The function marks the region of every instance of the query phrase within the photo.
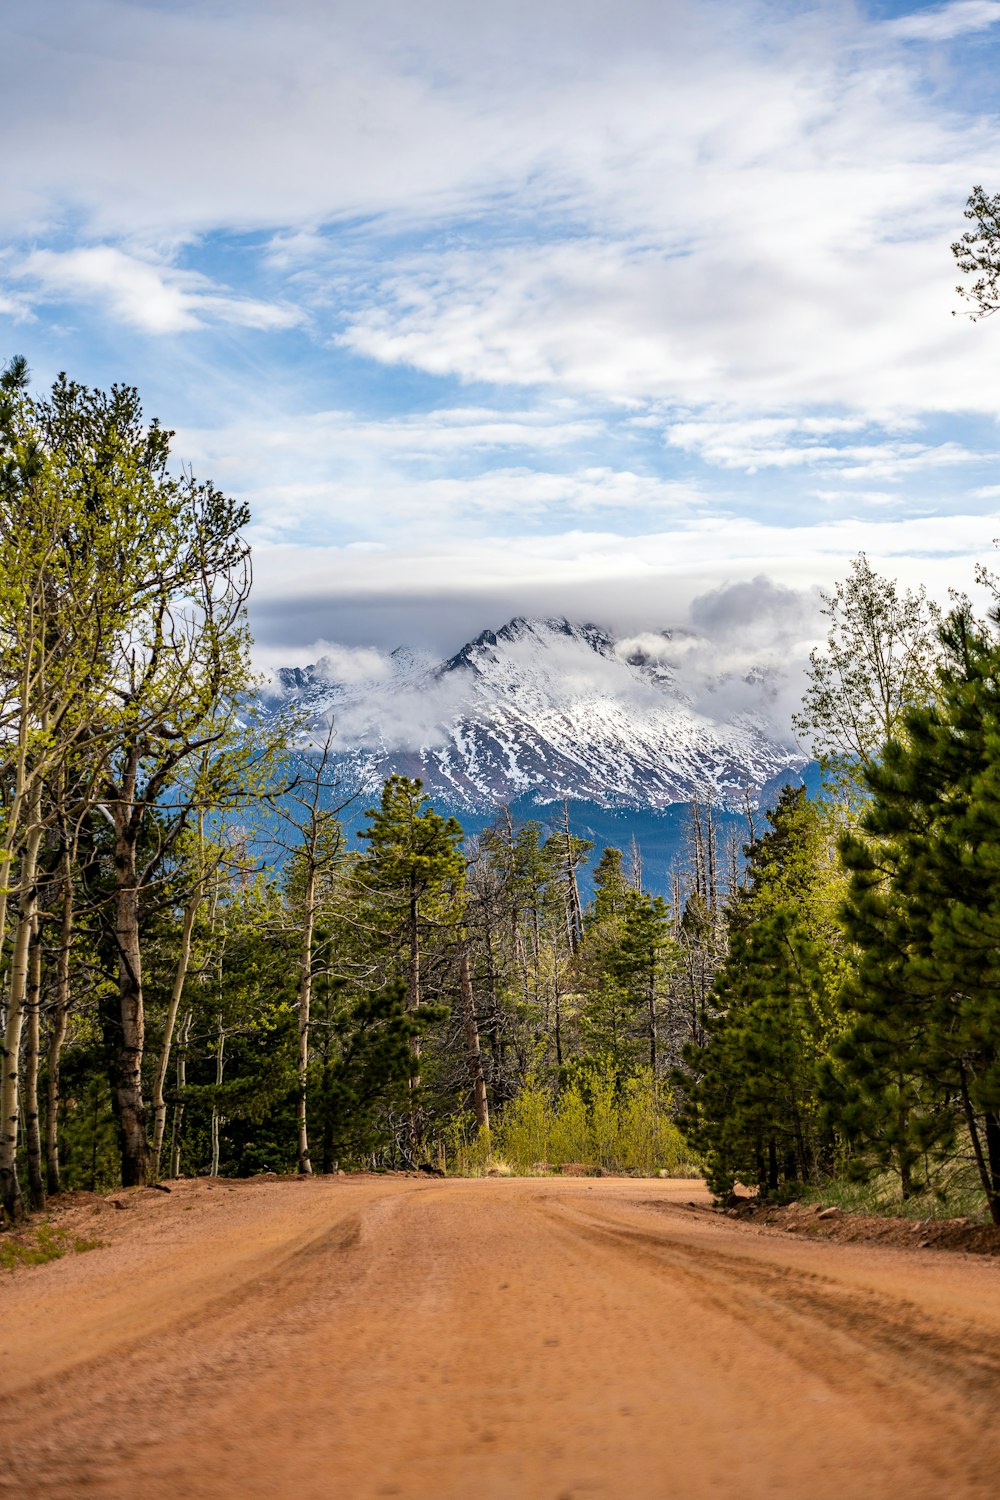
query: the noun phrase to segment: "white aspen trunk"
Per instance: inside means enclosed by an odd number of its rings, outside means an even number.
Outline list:
[[[2,1053],[2,1073],[0,1077],[0,1203],[10,1223],[17,1222],[23,1217],[24,1207],[17,1172],[17,1157],[19,1126],[19,1062],[25,1014],[28,973],[28,947],[37,907],[37,860],[42,834],[40,819],[40,788],[37,783],[32,792],[25,843],[21,859],[18,887],[19,893],[19,914],[10,964],[6,1023]]]
[[[298,1140],[298,1171],[300,1175],[312,1175],[308,1136],[308,1077],[309,1043],[316,894],[316,869],[314,860],[310,860],[307,871],[301,955],[298,1009],[297,1112]]]
[[[541,994],[541,941],[539,913],[536,894],[532,910],[533,966],[533,975],[534,1003],[536,1014],[540,1004]],[[548,1023],[548,1019],[546,1014],[546,1028]]]
[[[123,1187],[146,1183],[149,1168],[145,1107],[142,1095],[142,1066],[145,1025],[141,952],[139,936],[139,893],[135,843],[129,826],[131,805],[127,802],[116,810],[115,872],[116,884],[114,903],[115,931],[118,955],[121,1030],[115,1066],[115,1088],[118,1118]]]
[[[554,1031],[556,1050],[557,1065],[561,1067],[563,1062],[561,1031],[561,988],[558,961],[553,964],[553,993],[554,1015]]]
[[[512,953],[522,977],[522,992],[525,1005],[530,1003],[530,985],[528,959],[521,932],[519,908],[514,885],[514,832],[512,819],[509,807],[504,805],[503,810],[507,840],[507,864],[508,892],[510,899],[510,914]],[[538,1005],[538,988],[536,971],[535,994],[535,1004]]]
[[[49,1193],[54,1194],[61,1192],[61,1170],[59,1152],[59,1123],[61,1054],[67,1031],[70,1000],[70,966],[74,911],[72,875],[69,849],[64,849],[62,857],[61,884],[62,904],[53,1014],[47,1052],[47,1091],[45,1133],[46,1178]]]
[[[462,944],[460,964],[460,988],[463,1007],[468,1061],[472,1083],[477,1127],[481,1130],[489,1130],[489,1111],[475,1008],[467,942]]]
[[[630,844],[632,887],[637,893],[641,893],[643,888],[643,878],[641,849],[633,831]]]
[[[0,857],[0,949],[6,937],[9,896],[12,889],[17,846],[21,836],[22,819],[29,801],[28,818],[37,817],[40,806],[37,773],[29,772],[27,742],[27,703],[29,698],[31,677],[30,666],[31,654],[30,649],[26,651],[20,687],[21,715],[18,750],[14,772],[11,803],[5,819],[4,840]]]
[[[211,1121],[211,1155],[210,1174],[213,1178],[218,1176],[220,1155],[220,1129],[222,1121],[218,1104],[218,1096],[213,1102]],[[216,1071],[215,1082],[217,1090],[222,1087],[224,1072],[225,1034],[221,1012],[218,1023],[218,1041],[216,1057]]]
[[[175,1179],[180,1176],[180,1167],[182,1132],[184,1109],[183,1091],[186,1085],[187,1044],[194,1011],[188,1010],[179,1028],[176,1067],[176,1083],[178,1094],[178,1099],[173,1112],[171,1136],[170,1177]]]
[[[572,850],[572,838],[570,828],[568,802],[564,802],[564,823],[563,827],[566,843],[566,873],[569,891],[570,931],[571,950],[574,954],[582,940],[583,930],[582,907]]]
[[[61,1101],[61,1055],[68,1028],[68,1012],[58,1001],[49,1038],[46,1059],[47,1064],[45,1138],[45,1160],[47,1189],[50,1194],[58,1194],[61,1190],[61,1171],[59,1141],[59,1109]]]
[[[25,1054],[24,1109],[25,1142],[28,1172],[30,1205],[33,1211],[43,1211],[46,1201],[46,1193],[42,1167],[41,1131],[38,1092],[38,1082],[40,1055],[40,1019],[42,956],[40,919],[36,915],[29,938],[28,976],[26,995],[26,1015],[27,1033]]]
[[[419,1066],[420,1050],[420,1038],[412,1037],[410,1044],[413,1062],[408,1085],[410,1099],[407,1122],[408,1145],[411,1163],[417,1163],[422,1144],[423,1124],[417,1099],[421,1081]],[[409,904],[409,957],[407,991],[407,1010],[412,1013],[419,1008],[421,999],[420,980],[419,909],[417,894],[411,885]]]
[[[174,1031],[189,965],[194,922],[203,897],[204,881],[200,879],[190,897],[184,911],[180,948],[165,1022],[163,1039],[153,1086],[152,1102],[154,1126],[151,1159],[151,1169],[154,1180],[159,1179],[161,1158],[166,1124],[165,1081],[169,1065]]]
[[[717,887],[716,854],[716,832],[713,814],[712,804],[708,803],[706,816],[707,830],[708,900],[712,912],[716,911],[718,894]]]

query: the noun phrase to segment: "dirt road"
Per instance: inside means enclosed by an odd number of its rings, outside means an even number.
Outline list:
[[[119,1199],[127,1208],[77,1208],[75,1226],[108,1241],[103,1248],[0,1278],[0,1496],[161,1500],[332,1500],[388,1496],[512,1500],[793,1497],[797,1500],[956,1500],[1000,1494],[1000,1265],[973,1257],[799,1241],[685,1206],[702,1192],[691,1183],[608,1180],[435,1181],[354,1179],[178,1184],[169,1196],[148,1190]]]

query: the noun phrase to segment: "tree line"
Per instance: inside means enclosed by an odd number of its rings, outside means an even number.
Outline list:
[[[722,863],[709,808],[693,819],[691,890],[683,889],[684,921],[674,925],[664,900],[644,890],[638,852],[605,851],[596,869],[594,901],[582,900],[578,870],[592,851],[562,817],[516,825],[506,813],[476,841],[431,806],[418,780],[392,776],[354,834],[344,826],[330,729],[260,716],[245,614],[251,579],[245,508],[169,464],[171,433],[144,418],[135,390],[92,391],[61,376],[43,398],[31,394],[25,362],[14,359],[0,377],[0,1056],[0,1206],[11,1223],[65,1187],[130,1186],[185,1172],[332,1171],[341,1166],[429,1166],[490,1151],[524,1090],[570,1091],[591,1112],[596,1098],[620,1102],[636,1140],[639,1100],[664,1151],[680,1151],[666,1080],[686,1041],[700,1039],[719,932],[716,867]]]
[[[1000,1223],[1000,918],[997,889],[1000,752],[1000,583],[986,569],[976,579],[991,602],[983,618],[960,593],[944,615],[922,591],[904,591],[876,574],[862,554],[825,604],[830,629],[824,646],[814,651],[797,729],[820,755],[826,794],[817,801],[788,789],[746,849],[745,877],[724,911],[724,936],[703,1044],[688,1047],[674,1076],[681,1123],[705,1162],[709,1183],[723,1195],[740,1179],[763,1194],[797,1195],[802,1185],[840,1178],[862,1182],[892,1176],[900,1198],[974,1178],[993,1223]],[[970,226],[950,248],[965,282],[955,287],[973,323],[1000,308],[1000,197],[975,186],[964,211]]]
[[[688,848],[666,898],[645,888],[639,848],[603,850],[585,900],[580,871],[593,852],[563,811],[517,824],[506,810],[475,840],[433,807],[418,781],[393,775],[351,832],[329,729],[258,716],[246,616],[250,579],[244,508],[169,464],[170,433],[144,420],[135,391],[93,392],[61,377],[44,399],[32,396],[21,360],[0,376],[0,1052],[0,1202],[10,1223],[65,1187],[106,1188],[190,1173],[329,1172],[345,1167],[481,1170],[505,1154],[515,1170],[579,1157],[619,1170],[673,1169],[696,1156],[721,1195],[739,1179],[773,1195],[832,1178],[895,1174],[904,1198],[951,1171],[973,1171],[993,1219],[1000,1223],[1000,923],[995,880],[1000,732],[1000,589],[980,575],[995,604],[981,619],[963,597],[948,612],[878,576],[862,555],[827,601],[828,640],[814,652],[797,727],[822,757],[824,796],[788,787],[741,848],[720,841],[710,805],[691,805]]]
[[[812,736],[826,773],[826,796],[813,801],[800,790],[785,789],[762,835],[748,846],[745,879],[726,911],[726,955],[716,974],[705,1045],[688,1049],[676,1077],[687,1136],[705,1156],[709,1183],[723,1194],[739,1179],[766,1194],[796,1195],[802,1185],[837,1177],[865,1181],[888,1172],[897,1180],[899,1198],[973,1173],[991,1218],[1000,1224],[1000,908],[996,875],[1000,854],[1000,584],[983,569],[977,580],[993,599],[984,619],[959,595],[945,616],[921,592],[904,592],[875,573],[862,555],[826,605],[831,627],[825,647],[814,652],[799,728]]]

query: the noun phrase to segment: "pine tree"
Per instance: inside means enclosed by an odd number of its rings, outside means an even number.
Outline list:
[[[865,772],[872,801],[862,820],[860,836],[844,837],[841,856],[852,877],[845,915],[848,931],[861,952],[858,986],[852,1000],[863,1020],[848,1039],[843,1059],[847,1078],[872,1097],[887,1077],[899,1079],[903,1107],[895,1150],[911,1157],[932,1144],[949,1144],[948,1113],[964,1123],[992,1218],[1000,1221],[1000,842],[1000,641],[963,606],[953,611],[941,633],[947,657],[939,671],[940,691],[938,705],[906,714],[903,739],[888,742],[882,762]]]
[[[660,897],[629,889],[625,893],[620,918],[620,930],[616,944],[610,956],[609,971],[631,1002],[633,1013],[640,1017],[648,1050],[648,1064],[655,1081],[660,1065],[658,1034],[660,1007],[667,979],[675,963],[676,948],[670,934],[670,913],[665,901]]]
[[[821,809],[799,788],[784,788],[764,835],[747,848],[748,865],[745,886],[728,909],[729,955],[717,975],[704,1048],[689,1045],[675,1078],[683,1098],[682,1123],[694,1145],[706,1155],[710,1187],[724,1194],[737,1179],[755,1183],[765,1196],[783,1183],[814,1180],[830,1148],[820,1109],[818,1070],[839,1024],[834,999],[842,980],[844,959],[838,947],[828,889],[827,834]]]
[[[624,870],[624,860],[622,851],[610,845],[604,849],[594,871],[594,899],[586,916],[586,925],[591,928],[594,924],[621,917],[625,910],[627,900],[632,888]]]
[[[461,846],[463,832],[456,819],[436,814],[419,780],[395,774],[385,783],[379,807],[368,810],[369,827],[358,834],[368,847],[355,869],[355,888],[362,904],[372,940],[388,956],[390,977],[404,984],[407,1013],[419,1012],[423,1001],[423,942],[428,933],[456,932],[462,918],[465,859]],[[410,1106],[408,1112],[408,1154],[414,1163],[421,1155],[423,1130],[420,1103],[420,1038],[415,1033],[411,1040]]]

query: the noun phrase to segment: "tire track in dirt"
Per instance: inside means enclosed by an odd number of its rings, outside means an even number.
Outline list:
[[[40,1268],[0,1288],[0,1347],[26,1349],[31,1320],[52,1319],[53,1352],[25,1361],[22,1389],[2,1402],[0,1492],[25,1500],[176,1500],[372,1500],[391,1495],[407,1500],[661,1500],[939,1500],[993,1500],[1000,1449],[990,1410],[999,1379],[1000,1281],[992,1266],[955,1257],[945,1280],[940,1257],[793,1243],[676,1207],[693,1185],[602,1181],[421,1182],[411,1178],[247,1186],[223,1194],[182,1183],[171,1206],[149,1204],[106,1250]],[[155,1327],[136,1335],[126,1324],[88,1356],[88,1298],[101,1307],[113,1293]],[[167,1277],[168,1308],[150,1301],[155,1277]],[[981,1304],[981,1324],[959,1312]]]
[[[658,1232],[616,1222],[609,1215],[569,1208],[565,1201],[551,1200],[544,1206],[580,1235],[614,1247],[634,1261],[639,1256],[686,1282],[693,1296],[748,1327],[833,1384],[856,1390],[860,1379],[868,1380],[875,1395],[897,1392],[901,1383],[922,1385],[937,1417],[941,1414],[942,1383],[953,1388],[958,1401],[994,1413],[1000,1400],[1000,1355],[995,1336],[966,1321],[931,1318],[913,1300],[902,1298],[891,1299],[839,1282],[828,1275],[684,1242],[666,1230]]]
[[[268,1254],[263,1265],[232,1272],[232,1284],[200,1301],[193,1312],[177,1305],[168,1324],[152,1335],[119,1341],[111,1357],[105,1350],[43,1382],[44,1408],[40,1409],[38,1386],[6,1397],[3,1404],[4,1431],[31,1435],[4,1452],[0,1472],[0,1495],[57,1497],[98,1492],[116,1482],[107,1470],[122,1468],[167,1430],[179,1441],[202,1421],[205,1411],[221,1393],[249,1386],[266,1373],[277,1354],[287,1358],[308,1338],[324,1307],[365,1274],[361,1248],[364,1210],[291,1238],[287,1246]]]

